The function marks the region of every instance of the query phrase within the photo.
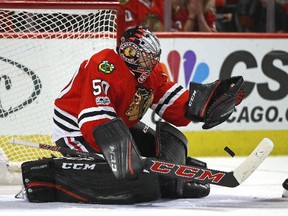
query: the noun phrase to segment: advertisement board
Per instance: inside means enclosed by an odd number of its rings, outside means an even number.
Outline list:
[[[245,83],[245,98],[242,103],[238,106],[227,122],[209,130],[202,130],[202,123],[191,123],[186,127],[180,128],[188,138],[190,147],[189,151],[191,155],[228,155],[223,149],[228,145],[235,151],[237,155],[246,155],[250,153],[260,140],[264,137],[272,139],[275,144],[275,148],[272,154],[288,154],[288,42],[288,36],[278,37],[275,35],[247,35],[245,34],[232,37],[226,36],[221,37],[197,36],[197,34],[183,37],[171,38],[167,37],[161,38],[161,43],[163,52],[161,58],[163,64],[172,80],[176,81],[185,87],[189,89],[189,82],[209,83],[219,79],[224,79],[233,76],[243,76]],[[155,126],[155,122],[160,119],[152,113],[146,117],[145,121],[149,125]]]
[[[208,38],[204,39],[200,38],[179,38],[175,39],[161,39],[162,51],[161,61],[166,67],[172,79],[188,89],[190,81],[202,83],[207,83],[212,82],[218,79],[224,79],[233,76],[243,76],[245,81],[245,99],[232,115],[227,123],[214,128],[213,130],[288,130],[288,124],[288,46],[287,39],[258,39],[248,38],[243,39],[215,38]],[[201,130],[201,124],[191,124],[183,130]]]
[[[197,155],[225,154],[222,148],[227,145],[232,146],[240,155],[249,153],[264,136],[270,138],[276,143],[275,154],[288,154],[288,41],[288,36],[284,37],[243,37],[197,37],[193,34],[183,37],[171,34],[167,36],[159,35],[162,49],[161,62],[171,80],[177,82],[188,89],[189,82],[208,83],[216,80],[240,75],[244,77],[246,95],[243,101],[236,109],[228,121],[210,130],[202,130],[202,123],[191,123],[186,127],[179,128],[188,137],[190,147],[189,154]],[[46,40],[43,49],[43,40],[34,39],[33,48],[25,40],[21,40],[21,46],[18,40],[1,39],[1,43],[10,44],[0,51],[0,111],[1,133],[4,135],[40,133],[39,129],[44,130],[51,134],[51,124],[40,120],[44,115],[52,116],[53,108],[53,103],[59,92],[68,82],[83,60],[98,51],[95,45],[101,42],[88,40],[74,41],[64,40],[60,42],[56,40]],[[150,110],[142,120],[151,127],[155,129],[155,122],[161,120]],[[88,47],[87,51],[77,53],[59,48],[60,44],[66,49],[73,46]],[[31,123],[31,116],[36,116],[41,125]],[[15,130],[15,125],[19,125],[20,121],[24,125]],[[11,81],[11,73],[15,73]]]

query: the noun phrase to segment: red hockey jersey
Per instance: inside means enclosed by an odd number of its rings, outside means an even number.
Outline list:
[[[92,132],[95,127],[116,117],[122,118],[125,123],[129,128],[138,123],[150,106],[158,115],[167,121],[177,126],[185,126],[191,121],[185,117],[186,104],[189,98],[189,92],[181,86],[176,83],[167,81],[167,77],[163,71],[160,64],[157,65],[143,84],[139,84],[122,59],[113,49],[104,49],[90,58],[82,63],[79,69],[67,86],[63,89],[58,97],[55,101],[54,118],[54,131],[52,139],[56,141],[61,138],[68,138],[83,137],[96,152],[99,152],[99,148],[95,142]],[[84,150],[78,142],[78,148]]]

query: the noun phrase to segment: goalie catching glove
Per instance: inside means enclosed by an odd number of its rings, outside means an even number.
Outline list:
[[[195,122],[204,122],[203,129],[209,129],[220,124],[225,121],[230,117],[234,110],[236,106],[240,104],[244,97],[244,91],[243,87],[244,81],[242,76],[238,76],[223,80],[218,80],[212,83],[206,84],[202,84],[191,82],[189,90],[190,93],[186,111],[186,117]]]

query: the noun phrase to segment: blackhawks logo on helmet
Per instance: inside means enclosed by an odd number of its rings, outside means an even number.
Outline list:
[[[105,74],[109,74],[113,72],[115,68],[115,66],[111,63],[106,60],[104,60],[98,65],[98,69],[99,71],[104,73]]]

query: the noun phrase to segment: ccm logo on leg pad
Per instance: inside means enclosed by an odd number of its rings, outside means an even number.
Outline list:
[[[94,170],[96,166],[96,164],[76,163],[62,163],[62,169],[67,169],[82,170]]]

